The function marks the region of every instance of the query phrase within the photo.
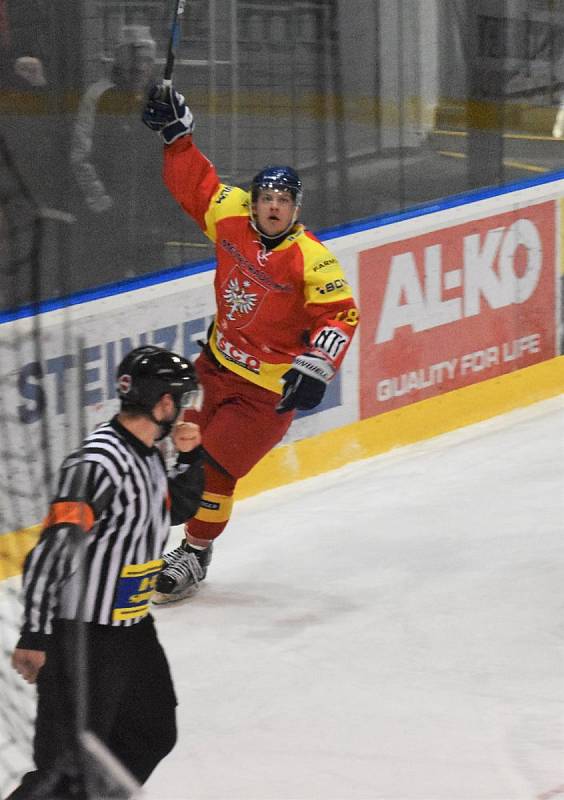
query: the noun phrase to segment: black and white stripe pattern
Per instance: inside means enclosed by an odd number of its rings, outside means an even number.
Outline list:
[[[88,622],[126,626],[134,624],[139,618],[114,619],[113,611],[122,570],[129,565],[141,565],[160,560],[168,537],[171,517],[168,507],[169,483],[161,454],[157,448],[148,448],[124,429],[115,419],[102,425],[86,438],[81,449],[67,457],[61,468],[58,490],[51,508],[77,508],[84,502],[93,511],[94,525],[86,532],[80,526],[58,521],[56,513],[26,561],[24,574],[25,621],[21,636],[51,634],[53,619],[81,619]],[[187,516],[195,513],[193,497],[198,496],[198,469],[182,465],[169,480],[187,488],[187,497],[192,492],[192,506],[181,509]],[[194,470],[196,487],[190,485],[189,469]]]

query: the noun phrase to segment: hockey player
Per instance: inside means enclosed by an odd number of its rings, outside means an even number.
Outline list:
[[[27,773],[9,800],[28,798],[83,798],[95,796],[84,789],[88,779],[77,742],[77,719],[81,713],[85,724],[141,784],[176,743],[176,698],[167,660],[156,635],[148,607],[171,524],[179,524],[196,512],[204,486],[198,425],[175,422],[181,412],[198,400],[200,391],[192,364],[182,357],[157,347],[145,346],[130,352],[118,367],[117,391],[122,404],[118,416],[98,427],[62,464],[57,490],[39,540],[26,559],[24,570],[24,623],[11,662],[28,683],[38,683],[38,704],[34,746],[35,771]],[[177,464],[167,477],[162,456],[154,442],[169,433],[178,452]]]
[[[269,166],[257,174],[248,191],[220,183],[215,168],[196,146],[192,138],[193,118],[182,94],[158,84],[151,88],[143,114],[143,122],[164,140],[164,182],[174,197],[216,245],[215,295],[217,311],[205,348],[194,364],[205,395],[201,412],[190,412],[183,418],[200,423],[204,452],[205,493],[198,513],[185,526],[186,537],[180,546],[164,557],[167,564],[158,579],[155,602],[170,602],[184,597],[206,577],[214,540],[222,533],[230,517],[236,483],[285,436],[297,409],[313,409],[320,403],[349,346],[358,321],[358,310],[338,261],[317,238],[298,222],[302,200],[302,183],[296,172],[289,166]]]

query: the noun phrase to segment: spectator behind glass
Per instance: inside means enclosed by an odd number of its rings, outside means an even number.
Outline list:
[[[70,160],[80,199],[78,213],[79,262],[85,288],[115,281],[127,276],[158,268],[163,252],[163,233],[159,218],[158,200],[153,204],[154,187],[158,179],[153,149],[141,132],[138,123],[147,85],[155,65],[156,45],[147,26],[133,25],[123,28],[115,52],[110,76],[99,80],[90,86],[81,99],[72,137]]]
[[[34,88],[42,88],[47,85],[47,81],[45,75],[42,61],[38,58],[31,56],[23,56],[16,59],[14,66],[14,72],[18,79],[22,82],[24,87],[30,86]]]

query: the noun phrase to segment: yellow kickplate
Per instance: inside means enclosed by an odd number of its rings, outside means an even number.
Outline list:
[[[27,554],[36,542],[38,540],[42,525],[38,524],[27,528],[11,532],[0,536],[0,580],[2,580],[15,575],[21,573],[24,561]]]

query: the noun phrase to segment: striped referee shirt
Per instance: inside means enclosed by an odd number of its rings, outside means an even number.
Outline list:
[[[203,470],[200,448],[188,454],[180,454],[177,464],[167,475],[162,455],[157,447],[148,447],[122,426],[116,417],[100,426],[84,440],[82,448],[67,457],[61,467],[57,492],[44,523],[40,539],[28,555],[24,567],[24,622],[18,647],[44,650],[54,619],[77,620],[113,626],[129,626],[139,622],[147,614],[171,524],[178,524],[193,516],[199,505],[203,488]]]

